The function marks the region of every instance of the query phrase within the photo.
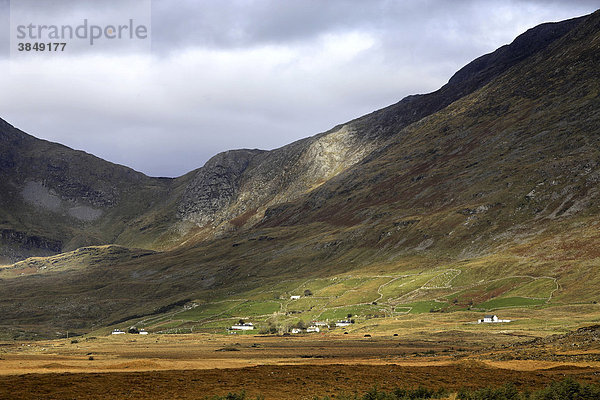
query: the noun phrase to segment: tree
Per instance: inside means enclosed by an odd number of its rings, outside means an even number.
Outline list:
[[[304,321],[300,320],[296,323],[295,327],[299,329],[306,329],[306,323],[305,325]]]
[[[242,319],[241,318],[238,322],[239,325],[244,325],[245,321]]]
[[[348,313],[347,316],[348,319],[350,319],[353,315],[354,314]]]
[[[307,289],[304,292],[304,296],[312,296],[313,294],[311,290]]]

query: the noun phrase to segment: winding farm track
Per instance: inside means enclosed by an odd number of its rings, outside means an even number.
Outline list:
[[[555,286],[547,297],[518,296],[526,299],[543,300],[546,304],[551,301],[556,291],[561,288],[557,278],[548,276],[517,275],[481,281],[462,286],[452,285],[463,272],[460,268],[448,268],[438,270],[432,273],[362,275],[358,276],[350,275],[343,276],[332,279],[327,279],[329,284],[320,288],[317,292],[353,279],[361,280],[340,294],[329,296],[310,295],[310,299],[325,300],[322,304],[313,306],[318,313],[313,315],[312,319],[318,320],[327,311],[337,310],[365,306],[378,306],[382,312],[389,316],[398,316],[412,312],[413,307],[409,303],[415,298],[423,297],[419,293],[447,289],[451,291],[443,294],[446,299],[441,299],[442,303],[447,301],[448,296],[458,292],[475,288],[482,285],[489,285],[503,280],[519,278],[532,280],[526,284],[542,279],[552,280]],[[193,322],[193,326],[183,329],[191,331],[208,323],[213,324],[219,322],[229,321],[233,318],[255,319],[259,320],[268,318],[274,314],[255,314],[230,316],[228,313],[245,303],[256,301],[251,298],[237,298],[205,303],[200,306],[223,304],[228,302],[235,303],[230,307],[226,308],[213,315],[202,317],[196,321],[176,318],[178,314],[187,310],[177,310],[171,313],[169,318],[160,317],[156,318],[147,318],[141,322],[151,326],[155,320],[154,329],[158,328],[162,333],[173,333],[182,332],[177,328],[160,329],[160,326],[175,323],[188,324]],[[279,303],[279,313],[287,316],[290,312],[289,305],[296,301],[289,298],[289,294],[300,293],[314,281],[318,281],[323,279],[317,278],[295,282],[294,286],[286,290],[262,290],[256,294],[273,293],[279,295],[279,300],[271,300]],[[387,279],[373,291],[373,299],[340,305],[330,304],[336,299],[343,295],[354,293],[360,293],[364,285],[376,279]],[[397,289],[413,284],[418,277],[425,275],[431,276],[421,285],[397,297],[384,293],[386,287],[401,279],[415,277],[399,285]],[[489,310],[481,309],[481,311],[489,311],[516,307],[514,306],[499,306]],[[396,311],[396,306],[404,304],[403,311]],[[430,298],[431,301],[440,301],[440,299]]]

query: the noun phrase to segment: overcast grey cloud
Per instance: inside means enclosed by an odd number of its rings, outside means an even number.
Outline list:
[[[154,0],[152,4],[152,52],[100,50],[83,54],[15,62],[0,55],[0,117],[31,134],[83,150],[152,175],[177,176],[202,165],[212,155],[231,148],[275,148],[398,101],[407,94],[429,92],[444,84],[456,70],[471,60],[509,42],[520,33],[542,22],[561,20],[593,12],[598,1],[562,1],[390,0],[234,0],[230,1]],[[122,17],[110,1],[41,0],[35,13],[61,15],[65,10],[105,21]],[[7,0],[0,0],[0,25],[8,27]],[[0,39],[0,46],[8,46],[5,39]]]
[[[0,0],[0,60],[8,56],[9,48],[9,16],[9,4],[8,0]]]

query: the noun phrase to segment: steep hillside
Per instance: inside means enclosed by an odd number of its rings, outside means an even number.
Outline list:
[[[1,234],[0,256],[4,261],[21,259],[31,255],[46,255],[75,249],[82,246],[117,242],[128,245],[150,246],[165,231],[161,228],[153,231],[152,226],[169,215],[169,197],[177,192],[177,180],[151,178],[125,167],[112,164],[86,153],[73,150],[61,145],[37,139],[22,132],[0,119],[0,230]]]
[[[218,154],[202,168],[173,181],[148,178],[115,166],[108,182],[119,170],[125,183],[116,190],[118,205],[109,202],[111,190],[91,181],[89,195],[80,190],[68,203],[69,190],[51,181],[32,186],[25,180],[12,183],[14,200],[49,186],[67,203],[56,205],[47,194],[36,207],[54,207],[68,214],[71,203],[106,212],[96,219],[112,230],[111,220],[129,226],[112,237],[133,244],[142,242],[136,234],[150,230],[155,241],[160,235],[185,239],[181,245],[159,253],[104,247],[18,263],[1,273],[0,303],[5,333],[16,336],[27,330],[53,336],[57,329],[83,332],[113,324],[139,324],[151,330],[188,329],[221,330],[235,319],[248,317],[261,324],[340,318],[351,312],[363,326],[392,317],[425,312],[480,312],[501,308],[565,310],[578,304],[583,319],[593,315],[600,277],[594,271],[600,260],[598,249],[600,104],[597,72],[600,40],[600,12],[586,18],[535,27],[510,44],[467,65],[436,93],[415,96],[311,138],[272,151],[242,150]],[[155,202],[136,210],[127,208],[151,193]],[[95,222],[78,222],[87,232],[101,225]],[[288,296],[311,292],[295,303]],[[102,262],[103,253],[111,262]]]
[[[298,199],[364,159],[370,154],[385,145],[386,141],[408,125],[440,110],[460,98],[482,87],[491,80],[522,60],[542,50],[579,24],[582,17],[557,23],[547,23],[533,28],[516,38],[514,42],[475,60],[457,72],[446,85],[433,93],[410,96],[396,104],[336,127],[327,132],[302,140],[269,152],[247,151],[226,152],[215,157],[195,173],[195,177],[189,184],[178,208],[181,219],[202,226],[220,226],[219,231],[227,231],[244,226],[252,226],[263,218],[265,210],[269,207]]]
[[[557,23],[543,24],[519,36],[514,42],[472,62],[456,73],[444,87],[433,93],[408,97],[396,104],[320,134],[272,151],[240,150],[222,153],[209,160],[205,166],[178,179],[163,179],[151,178],[127,168],[109,163],[88,154],[34,138],[0,120],[0,248],[0,262],[11,262],[35,255],[50,255],[84,246],[112,243],[155,249],[167,249],[182,243],[213,238],[241,228],[248,229],[261,220],[267,208],[298,199],[363,160],[406,126],[440,110],[459,98],[476,90],[515,64],[545,48],[581,22],[580,18]]]
[[[268,210],[268,217],[261,223],[264,227],[322,222],[341,227],[377,223],[369,239],[379,247],[399,246],[406,250],[427,248],[431,251],[437,248],[446,255],[457,256],[479,255],[487,250],[493,251],[502,243],[513,240],[510,232],[542,230],[549,222],[598,215],[598,181],[600,174],[598,90],[600,84],[594,67],[600,58],[596,48],[598,41],[597,13],[587,23],[498,77],[480,90],[462,98],[439,112],[399,131],[385,146],[352,169],[321,186],[305,198]]]

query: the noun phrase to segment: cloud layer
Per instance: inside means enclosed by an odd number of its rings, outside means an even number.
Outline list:
[[[444,84],[455,71],[474,58],[509,42],[525,30],[542,22],[570,18],[594,11],[595,1],[511,1],[497,2],[428,0],[424,1],[298,0],[282,2],[278,0],[228,1],[157,0],[152,2],[152,52],[100,52],[11,63],[4,52],[0,60],[0,117],[35,136],[62,143],[157,176],[177,176],[200,166],[215,153],[234,148],[273,148],[328,129],[334,125],[396,102],[408,94],[432,91]],[[111,18],[112,9],[102,2],[78,2],[80,12]],[[1,26],[7,26],[7,1],[0,0]],[[0,50],[8,44],[0,39]]]

